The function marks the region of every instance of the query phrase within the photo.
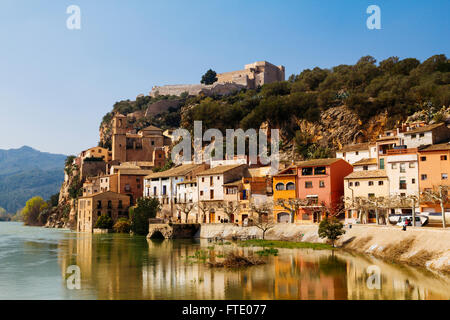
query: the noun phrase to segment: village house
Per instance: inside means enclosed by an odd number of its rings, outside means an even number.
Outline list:
[[[389,187],[389,192],[391,196],[398,196],[403,197],[414,196],[419,197],[419,174],[417,150],[416,148],[402,149],[388,149],[385,157],[385,169],[390,181]],[[411,208],[409,206],[402,211],[400,210],[403,208],[398,208],[399,212],[397,213],[409,213]],[[406,209],[409,212],[405,212]]]
[[[195,181],[195,186],[196,184],[195,178],[198,173],[203,171],[209,166],[205,164],[185,164],[177,166],[165,171],[159,172],[154,172],[147,175],[144,182],[144,197],[154,197],[158,199],[162,205],[162,211],[163,215],[167,215],[173,217],[176,210],[176,206],[178,200],[177,193],[177,184],[186,181]],[[187,200],[188,194],[186,185],[184,185],[183,190]],[[193,186],[192,185],[188,187],[192,193]],[[184,200],[184,196],[180,199]],[[191,199],[194,199],[193,194]]]
[[[354,163],[353,164],[354,171],[358,171],[377,170],[378,168],[377,158],[364,158]]]
[[[335,215],[340,213],[339,207],[343,205],[344,187],[344,177],[353,172],[353,167],[346,161],[342,159],[332,158],[327,159],[320,159],[304,161],[297,164],[297,173],[296,194],[298,199],[303,199],[307,200],[306,206],[301,208],[297,214],[295,222],[302,223],[319,223],[327,214]]]
[[[83,160],[86,158],[99,158],[106,162],[110,162],[112,159],[112,152],[105,148],[101,147],[94,147],[89,149],[85,150],[80,153],[79,157]]]
[[[422,146],[436,144],[450,140],[450,130],[445,123],[439,123],[411,129],[406,131],[402,133],[404,138],[403,139],[403,144],[410,148],[416,148]]]
[[[77,232],[92,232],[98,219],[102,215],[106,215],[112,218],[113,222],[116,222],[120,217],[124,217],[128,218],[128,210],[130,206],[130,200],[129,196],[108,191],[108,192],[97,193],[81,197],[78,200],[78,217]]]
[[[346,161],[351,164],[353,164],[364,159],[373,158],[377,158],[376,143],[359,143],[357,144],[345,145],[342,149],[336,152],[336,158],[344,159]]]
[[[209,223],[218,223],[222,222],[227,218],[219,206],[221,202],[222,204],[225,198],[224,185],[238,180],[245,176],[248,176],[248,169],[246,164],[235,164],[233,165],[223,165],[212,168],[199,173],[197,176],[198,196],[198,202],[206,202],[215,207],[210,212],[206,222]]]
[[[290,199],[296,199],[297,167],[288,167],[272,177],[273,185],[273,199],[274,205],[273,212],[275,221],[279,223],[289,223],[291,214],[283,207],[277,204],[279,200],[280,201],[284,201]]]
[[[355,223],[360,218],[359,211],[362,210],[358,207],[359,199],[368,199],[385,198],[389,197],[390,184],[388,176],[385,170],[361,170],[359,171],[355,171],[348,175],[344,179],[344,197],[346,213],[345,216],[345,221],[348,223]],[[366,222],[375,222],[375,211],[369,209]]]
[[[449,178],[450,170],[450,142],[446,143],[438,144],[420,148],[418,149],[419,161],[419,183],[421,193],[427,191],[436,190],[441,186],[445,186],[450,187],[450,182]],[[425,202],[421,202],[420,209],[421,212],[426,214],[441,213],[440,205],[436,203]],[[446,216],[450,215],[450,202],[445,205]]]

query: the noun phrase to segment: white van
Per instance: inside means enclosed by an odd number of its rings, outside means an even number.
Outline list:
[[[400,216],[397,223],[397,226],[401,226],[402,227],[406,225],[407,226],[412,226],[412,220],[413,220],[412,216]],[[415,226],[417,227],[421,227],[426,224],[426,221],[429,220],[425,217],[421,217],[417,216],[415,218]],[[424,219],[424,221],[421,220]]]

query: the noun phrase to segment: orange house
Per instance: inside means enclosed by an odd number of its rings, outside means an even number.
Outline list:
[[[300,162],[297,166],[296,197],[305,201],[307,205],[299,210],[295,221],[299,223],[318,223],[325,215],[324,205],[333,214],[338,213],[337,210],[342,201],[344,194],[344,177],[353,172],[353,166],[344,160],[335,158],[328,159],[318,159]]]
[[[436,189],[439,185],[450,186],[450,182],[449,178],[450,172],[450,143],[444,143],[429,146],[424,148],[419,148],[418,155],[419,153],[419,184],[420,192]],[[420,211],[426,213],[441,213],[440,205],[436,203],[426,203],[422,202],[420,205]],[[445,204],[445,210],[447,213],[447,217],[450,213],[450,203]]]
[[[283,170],[278,174],[273,176],[273,196],[274,208],[273,212],[275,221],[283,223],[290,223],[290,215],[289,211],[280,206],[277,205],[277,201],[280,199],[292,199],[296,198],[296,187],[297,167],[290,167]]]

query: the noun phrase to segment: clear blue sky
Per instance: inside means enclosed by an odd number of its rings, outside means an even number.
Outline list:
[[[99,124],[103,115],[110,110],[117,100],[133,99],[140,93],[148,94],[153,85],[185,83],[198,83],[202,74],[210,67],[219,72],[242,69],[245,64],[260,60],[286,65],[286,76],[314,66],[326,67],[355,63],[361,56],[372,55],[379,61],[391,56],[414,57],[423,60],[434,54],[449,54],[450,44],[449,1],[357,0],[352,1],[310,0],[277,1],[251,0],[190,0],[171,1],[115,0],[0,0],[0,73],[1,149],[14,148],[27,145],[46,152],[73,154],[97,144]],[[68,30],[66,8],[73,3],[81,8],[81,30]],[[368,30],[366,8],[373,3],[381,8],[381,30]]]

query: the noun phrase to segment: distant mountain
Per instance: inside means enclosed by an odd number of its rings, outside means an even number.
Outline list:
[[[25,146],[18,149],[0,150],[0,207],[2,207],[8,212],[13,213],[24,206],[27,200],[34,196],[40,196],[47,200],[52,195],[58,192],[64,177],[64,163],[67,156],[64,155],[41,152],[30,147]]]

